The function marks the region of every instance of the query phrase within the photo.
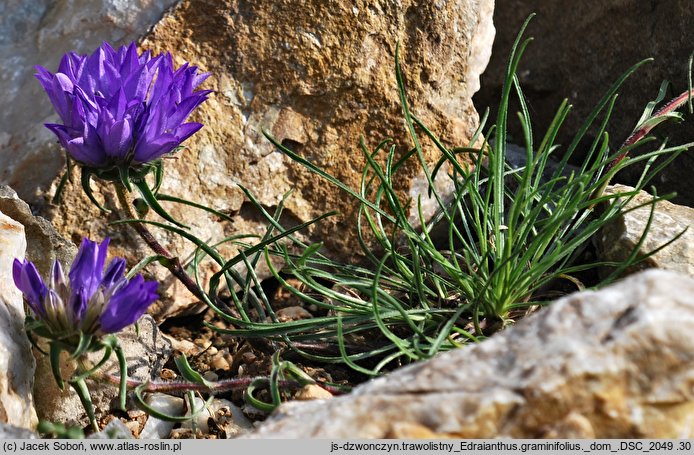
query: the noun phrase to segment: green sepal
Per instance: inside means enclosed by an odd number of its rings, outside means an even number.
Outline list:
[[[118,170],[119,177],[120,181],[125,188],[126,188],[128,192],[132,192],[132,188],[130,184],[130,174],[129,167],[125,166],[118,166],[117,170]]]
[[[155,182],[153,192],[156,196],[163,182],[164,169],[163,171],[163,160],[157,160],[151,164],[154,170],[154,176]]]
[[[85,193],[92,203],[94,203],[102,212],[106,213],[110,213],[110,211],[102,206],[97,200],[94,196],[90,186],[91,177],[95,173],[89,168],[83,166],[81,174],[81,185]]]
[[[189,227],[178,222],[166,212],[160,204],[145,180],[141,179],[142,180],[133,180],[133,184],[137,187],[140,193],[147,204],[153,211],[166,220],[176,225],[185,229],[189,229]]]
[[[54,338],[51,332],[42,321],[35,319],[30,316],[26,316],[24,328],[27,333],[31,332],[43,338],[52,339]]]
[[[50,342],[49,359],[51,366],[51,370],[55,380],[60,390],[64,390],[65,387],[60,368],[60,355],[63,349],[59,342]]]
[[[210,382],[203,378],[204,377],[194,370],[192,368],[188,362],[185,354],[182,355],[174,359],[176,365],[183,378],[191,382],[198,384],[203,385],[211,389],[214,387],[214,383]]]
[[[92,348],[93,337],[80,331],[78,345],[75,349],[70,355],[71,359],[76,359],[81,356]]]

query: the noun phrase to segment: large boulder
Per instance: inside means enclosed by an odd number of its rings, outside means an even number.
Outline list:
[[[166,160],[166,174],[162,191],[211,206],[232,216],[233,222],[222,225],[219,220],[191,207],[166,204],[172,215],[190,226],[193,233],[205,240],[218,240],[233,234],[263,234],[267,225],[237,185],[247,187],[271,213],[288,190],[296,190],[287,200],[283,221],[289,226],[309,220],[327,211],[336,210],[341,213],[312,229],[313,238],[325,242],[326,252],[345,261],[355,259],[358,246],[354,223],[358,205],[342,191],[287,158],[262,135],[263,128],[291,148],[353,188],[358,188],[365,161],[358,145],[361,135],[372,150],[383,138],[394,137],[400,152],[411,148],[399,101],[394,68],[395,45],[400,42],[408,95],[414,112],[449,144],[467,144],[478,125],[478,116],[470,98],[479,86],[479,76],[488,61],[494,30],[492,23],[493,0],[437,2],[379,0],[368,3],[283,0],[271,2],[184,0],[158,23],[141,41],[142,48],[173,54],[178,64],[189,61],[212,74],[203,86],[215,92],[193,117],[206,125],[173,160]],[[102,216],[84,196],[78,184],[68,184],[63,205],[42,208],[66,237],[103,237],[116,229],[105,224],[118,218],[114,215]],[[403,168],[395,183],[402,199],[421,195],[424,179],[414,161]],[[144,254],[142,242],[116,235],[113,251],[134,261]],[[155,236],[173,253],[185,259],[195,248],[169,233],[158,231]],[[171,281],[166,295],[181,304],[190,299],[183,287]],[[433,162],[439,155],[431,143],[425,141],[425,156]],[[178,310],[160,306],[157,311],[159,317]],[[105,204],[113,204],[113,196],[104,188]],[[230,258],[236,249],[230,245],[222,250]],[[24,164],[39,165],[35,158]]]
[[[323,401],[286,403],[250,437],[257,438],[488,438],[691,438],[693,434],[694,392],[691,386],[694,375],[694,341],[691,336],[694,326],[694,278],[671,271],[652,270],[633,275],[621,282],[597,292],[583,292],[567,296],[484,342],[442,354],[431,360],[405,368],[361,386],[348,395]]]
[[[537,134],[547,128],[562,99],[567,98],[574,107],[556,142],[567,145],[610,85],[628,68],[642,59],[653,57],[655,61],[641,68],[624,85],[608,128],[611,147],[618,147],[632,130],[648,102],[654,99],[663,80],[672,81],[665,101],[687,90],[688,61],[693,49],[691,39],[691,26],[694,21],[694,3],[690,0],[654,1],[618,0],[550,1],[536,0],[506,0],[497,3],[494,15],[497,34],[489,67],[482,78],[482,90],[474,97],[478,109],[497,107],[508,53],[523,21],[533,12],[537,13],[525,34],[536,39],[528,47],[519,69],[519,77],[529,103]],[[678,191],[677,203],[694,205],[694,195],[689,184],[694,167],[694,155],[690,152],[680,156],[655,183],[661,193]],[[688,124],[655,129],[658,135],[671,137],[669,144],[694,142],[693,116],[683,109]],[[638,173],[635,166],[632,171],[620,173],[616,180],[633,185],[638,180]],[[520,143],[523,139],[518,121],[510,117],[512,139]],[[580,149],[577,158],[582,158]]]

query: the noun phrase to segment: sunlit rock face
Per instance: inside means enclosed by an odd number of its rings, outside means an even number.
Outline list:
[[[267,224],[237,185],[244,185],[271,214],[288,191],[294,191],[286,200],[283,222],[288,227],[335,209],[339,214],[304,232],[305,236],[324,243],[326,253],[346,261],[360,258],[355,226],[358,204],[342,191],[286,157],[262,135],[263,130],[353,188],[358,189],[365,160],[358,143],[361,136],[371,151],[385,138],[393,138],[398,154],[412,147],[402,113],[395,76],[395,50],[399,41],[405,82],[412,111],[448,145],[467,145],[480,121],[470,99],[479,86],[479,76],[488,61],[494,34],[492,1],[413,2],[409,1],[332,2],[287,0],[271,2],[215,1],[192,0],[179,3],[141,39],[141,48],[157,53],[171,51],[178,66],[186,60],[212,74],[199,88],[215,90],[190,119],[205,125],[173,159],[165,159],[165,180],[161,191],[211,206],[229,215],[233,221],[222,223],[197,209],[165,202],[168,211],[191,228],[190,232],[202,239],[216,241],[237,233],[264,235]],[[41,209],[68,239],[113,237],[111,253],[128,257],[132,264],[147,254],[145,246],[126,229],[119,234],[105,223],[117,220],[117,214],[100,214],[75,184],[67,184],[63,204],[53,208],[44,202]],[[158,317],[179,312],[195,299],[177,283],[155,270],[163,284],[164,298],[154,314]],[[394,182],[403,202],[426,192],[425,179],[414,161],[401,169]],[[177,236],[157,230],[155,236],[175,255],[188,258],[195,248]],[[432,164],[441,155],[429,140],[422,138],[425,158]],[[95,182],[93,186],[106,205],[114,206],[114,195]],[[215,267],[205,263],[199,268],[203,280]],[[227,259],[237,250],[231,245],[219,247]],[[424,214],[433,215],[434,205],[424,197]],[[50,175],[53,185],[45,197],[56,187],[58,164]],[[16,166],[38,166],[36,158],[24,160]],[[451,191],[444,178],[438,188],[444,193]],[[261,278],[270,273],[261,266],[258,272]]]

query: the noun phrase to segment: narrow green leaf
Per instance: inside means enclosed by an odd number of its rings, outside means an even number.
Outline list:
[[[143,198],[147,204],[153,211],[166,220],[174,224],[175,225],[185,229],[189,229],[189,227],[177,221],[172,217],[166,211],[159,203],[156,197],[152,192],[145,179],[133,181],[133,182],[138,189]]]

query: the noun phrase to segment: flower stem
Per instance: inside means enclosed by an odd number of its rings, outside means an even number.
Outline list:
[[[673,99],[651,116],[651,119],[672,113],[687,102],[690,98],[694,96],[694,90],[688,90]],[[654,125],[650,124],[638,129],[631,134],[624,142],[620,148],[624,148],[632,145],[644,137],[653,129]],[[608,166],[607,171],[612,169],[628,155],[627,150],[616,157]]]
[[[203,290],[199,287],[183,268],[178,257],[174,257],[164,246],[160,244],[144,224],[136,221],[130,224],[145,242],[155,253],[168,259],[163,265],[197,298],[202,302],[206,301],[207,297]],[[116,183],[115,188],[118,200],[127,217],[133,220],[138,220],[139,216],[135,213],[126,191],[123,185]]]

